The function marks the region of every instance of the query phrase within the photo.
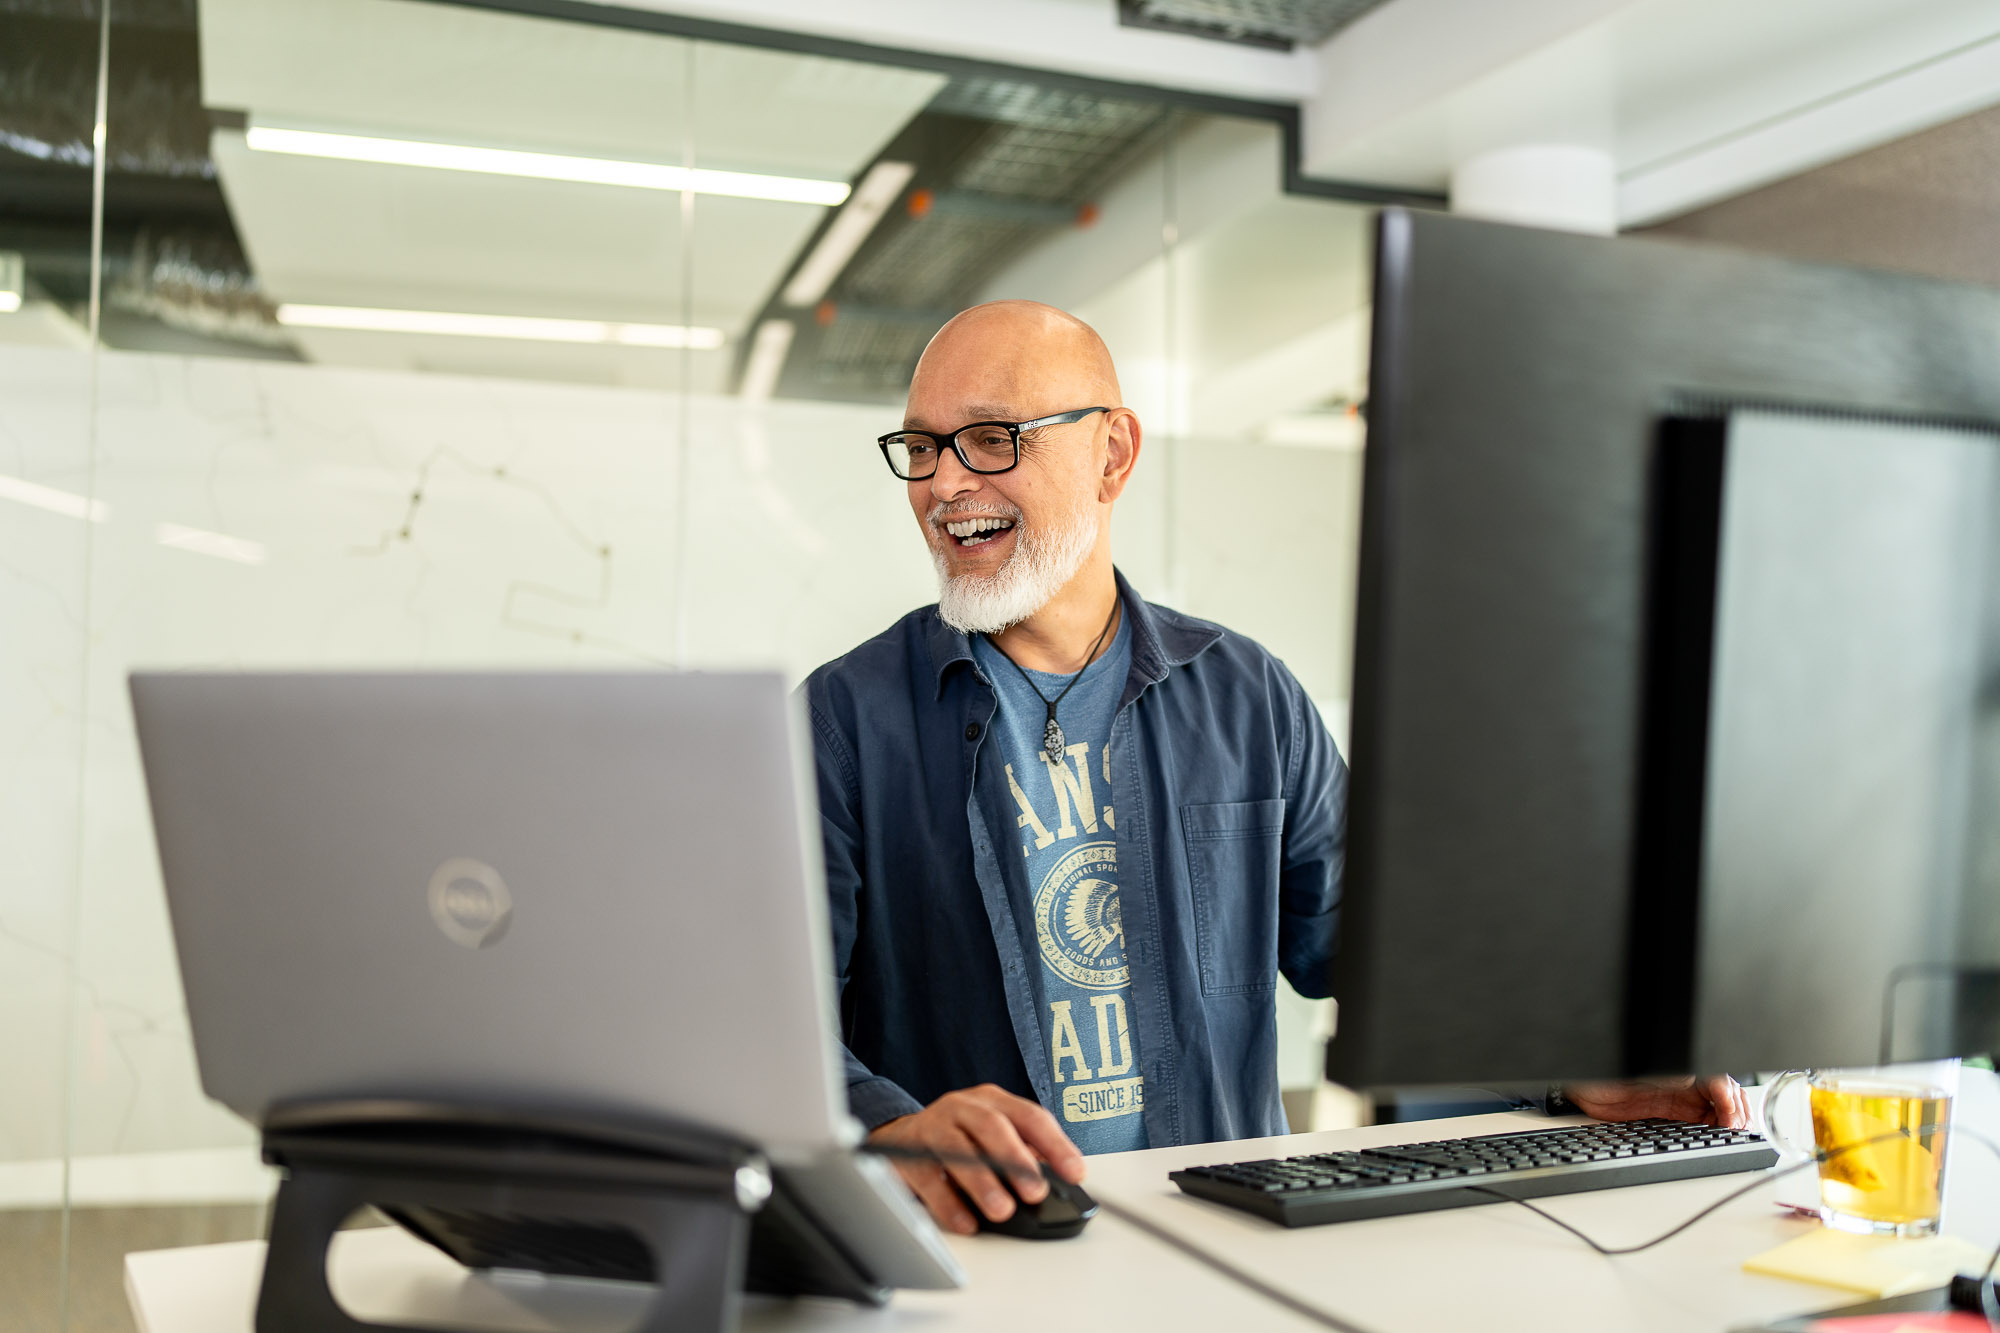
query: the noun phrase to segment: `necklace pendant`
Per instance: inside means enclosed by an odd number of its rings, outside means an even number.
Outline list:
[[[1052,766],[1059,766],[1064,763],[1065,747],[1065,736],[1051,708],[1045,729],[1044,738],[1044,753],[1047,760]]]

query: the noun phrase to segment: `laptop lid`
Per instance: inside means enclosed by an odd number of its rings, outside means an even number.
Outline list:
[[[255,1123],[274,1105],[305,1100],[393,1096],[671,1120],[726,1131],[780,1153],[852,1142],[836,1046],[818,826],[802,729],[780,675],[770,674],[137,673],[130,680],[153,818],[204,1090]]]

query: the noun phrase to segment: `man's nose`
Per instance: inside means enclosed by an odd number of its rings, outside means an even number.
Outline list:
[[[941,451],[936,470],[930,480],[933,496],[941,501],[955,500],[979,488],[982,483],[978,474],[965,467],[953,449],[947,448]]]

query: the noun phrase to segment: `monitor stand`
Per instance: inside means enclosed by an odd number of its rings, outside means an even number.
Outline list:
[[[697,1131],[636,1129],[558,1116],[521,1116],[474,1108],[380,1101],[324,1103],[275,1110],[264,1127],[263,1158],[285,1172],[272,1211],[268,1251],[255,1317],[256,1333],[421,1333],[356,1319],[341,1308],[328,1279],[328,1252],[334,1235],[357,1210],[373,1205],[470,1267],[538,1268],[577,1275],[652,1279],[657,1294],[634,1333],[732,1331],[738,1324],[751,1218],[772,1192],[770,1170],[749,1146]],[[480,1244],[476,1225],[482,1218],[502,1221],[515,1229],[544,1225],[607,1238],[601,1271],[593,1261],[538,1263],[532,1247],[517,1255]]]

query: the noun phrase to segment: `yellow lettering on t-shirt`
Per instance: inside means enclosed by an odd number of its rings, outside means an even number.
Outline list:
[[[1079,1036],[1071,1014],[1071,1002],[1066,1000],[1051,1002],[1052,1022],[1051,1046],[1054,1081],[1062,1084],[1065,1080],[1063,1065],[1066,1059],[1074,1065],[1070,1078],[1085,1079],[1091,1078],[1091,1071],[1081,1046]]]
[[[1033,829],[1036,849],[1044,849],[1055,841],[1055,835],[1051,834],[1038,818],[1026,794],[1016,780],[1010,763],[1004,768],[1009,789],[1020,811],[1016,827]]]
[[[1067,746],[1065,763],[1053,763],[1044,755],[1042,760],[1056,798],[1059,816],[1057,836],[1063,838],[1075,837],[1078,831],[1072,816],[1072,802],[1077,814],[1082,816],[1084,832],[1095,833],[1099,831],[1093,787],[1088,768],[1088,742]],[[1076,760],[1073,768],[1067,759]]]
[[[1095,1012],[1101,1065],[1097,1071],[1098,1078],[1125,1074],[1132,1066],[1132,1053],[1126,1011],[1121,995],[1115,993],[1090,997]],[[1112,1056],[1114,1040],[1118,1054],[1115,1061]]]

